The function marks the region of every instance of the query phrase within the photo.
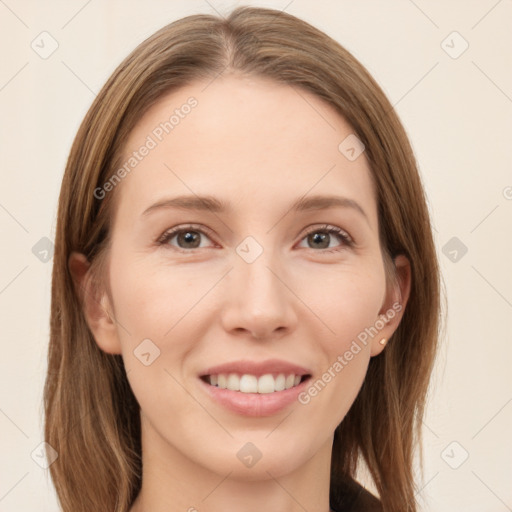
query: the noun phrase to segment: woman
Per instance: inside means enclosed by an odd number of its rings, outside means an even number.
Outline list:
[[[59,453],[50,470],[63,511],[277,510],[342,511],[355,510],[416,511],[412,456],[419,445],[425,398],[438,342],[439,306],[439,272],[424,193],[410,145],[392,106],[363,66],[334,40],[301,20],[279,11],[243,6],[224,19],[205,15],[190,16],[164,27],[136,48],[115,71],[92,104],[75,138],[65,172],[59,203],[53,275],[49,364],[45,392],[45,440]],[[380,498],[357,483],[356,472],[365,462]]]

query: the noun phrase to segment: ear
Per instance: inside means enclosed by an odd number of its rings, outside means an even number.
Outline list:
[[[115,319],[112,312],[113,308],[104,286],[100,288],[93,278],[90,270],[91,264],[83,254],[76,252],[72,252],[69,257],[68,261],[68,265],[73,281],[76,293],[80,300],[85,318],[88,325],[99,348],[108,353],[115,354],[121,354],[121,345],[118,336]]]
[[[372,340],[371,351],[371,357],[380,354],[384,349],[389,340],[398,327],[403,316],[410,293],[411,285],[411,272],[410,263],[405,255],[399,255],[394,258],[395,278],[388,286],[385,299],[379,313],[379,321],[376,322],[376,327],[382,327]],[[386,340],[382,345],[381,340]]]

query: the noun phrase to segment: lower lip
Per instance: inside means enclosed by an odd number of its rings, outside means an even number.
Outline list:
[[[269,416],[278,413],[294,402],[298,400],[298,396],[307,386],[311,377],[309,377],[299,384],[286,390],[269,393],[246,393],[224,389],[209,384],[200,379],[200,382],[209,396],[215,401],[224,407],[238,414],[252,417]]]

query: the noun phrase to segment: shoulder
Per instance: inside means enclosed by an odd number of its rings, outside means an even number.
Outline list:
[[[339,483],[335,489],[331,489],[331,495],[330,497],[332,510],[336,512],[382,512],[382,506],[380,500],[373,495],[356,481],[352,479],[347,479]]]

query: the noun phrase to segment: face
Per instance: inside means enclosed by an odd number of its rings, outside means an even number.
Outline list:
[[[400,316],[396,288],[387,288],[378,231],[377,201],[365,152],[356,158],[340,143],[354,131],[329,105],[310,93],[259,78],[227,76],[210,82],[196,83],[163,97],[139,122],[127,140],[123,162],[129,162],[120,184],[105,186],[100,194],[118,193],[108,270],[111,301],[107,305],[115,322],[102,318],[89,321],[97,342],[104,351],[122,354],[131,387],[141,407],[145,439],[161,457],[175,458],[208,471],[244,479],[268,478],[267,470],[277,477],[297,469],[317,454],[330,455],[333,432],[349,410],[361,386],[371,357],[384,350],[378,341],[391,335]],[[209,203],[197,201],[207,195]],[[255,465],[248,461],[260,457]]]

